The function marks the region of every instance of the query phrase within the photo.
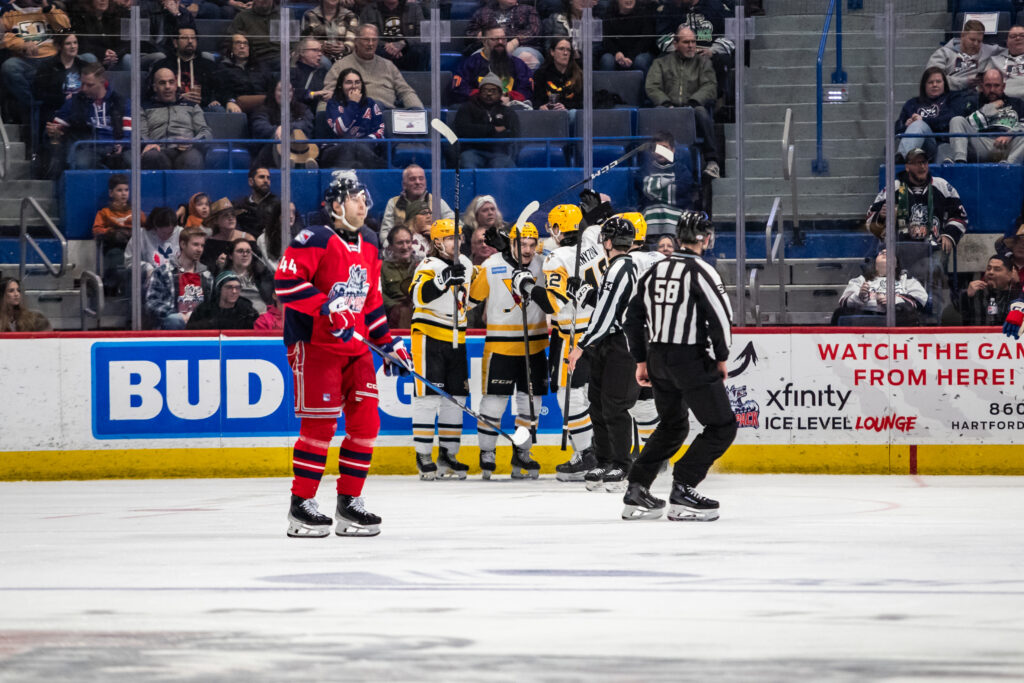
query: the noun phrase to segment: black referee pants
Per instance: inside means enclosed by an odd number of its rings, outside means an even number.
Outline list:
[[[689,429],[688,411],[691,410],[704,427],[675,466],[673,472],[673,480],[694,487],[703,480],[712,465],[732,443],[737,433],[736,419],[715,362],[703,347],[663,344],[650,344],[647,366],[660,422],[630,471],[629,481],[649,487],[656,478],[662,462],[674,455],[685,442]]]
[[[591,359],[588,395],[590,402],[590,414],[594,432],[594,442],[595,454],[599,464],[603,466],[614,464],[628,471],[630,466],[633,429],[632,418],[628,411],[636,402],[640,389],[635,378],[636,365],[628,351],[625,335],[621,332],[607,337],[594,348],[588,349]]]

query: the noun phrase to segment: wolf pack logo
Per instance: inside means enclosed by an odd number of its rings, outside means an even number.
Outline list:
[[[747,394],[747,387],[745,386],[728,386],[727,391],[732,409],[736,416],[737,424],[738,427],[746,427],[759,428],[759,423],[760,407],[756,401],[746,398]]]
[[[348,309],[353,312],[358,313],[363,309],[368,292],[368,278],[367,271],[362,265],[350,265],[348,281],[337,282],[332,286],[329,298],[332,302],[339,297],[343,299]]]

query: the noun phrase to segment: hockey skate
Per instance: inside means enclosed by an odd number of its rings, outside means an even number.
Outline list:
[[[363,536],[367,537],[379,535],[381,518],[367,511],[364,506],[363,498],[345,495],[339,495],[335,517],[337,522],[335,533],[340,536]]]
[[[719,518],[719,502],[703,496],[691,486],[682,484],[674,481],[670,497],[670,504],[667,515],[668,519],[675,521],[713,521]]]
[[[465,464],[458,461],[454,455],[450,455],[447,449],[440,448],[436,466],[437,470],[437,479],[456,479],[463,480],[466,478],[469,467]]]
[[[331,518],[319,512],[315,498],[305,499],[292,494],[288,516],[289,526],[287,532],[287,536],[299,538],[308,537],[315,538],[329,535],[332,522]]]
[[[614,465],[605,471],[602,482],[606,491],[610,493],[620,493],[626,491],[627,485],[627,471],[618,465]]]
[[[623,500],[625,506],[621,514],[622,520],[658,519],[662,514],[665,506],[665,501],[654,497],[647,488],[638,483],[630,483]]]
[[[586,472],[596,467],[597,463],[594,453],[593,446],[579,451],[575,451],[571,459],[566,462],[556,466],[556,480],[566,482],[583,481]]]
[[[416,464],[419,474],[420,480],[431,480],[435,479],[438,467],[433,461],[430,454],[426,454],[416,453]]]
[[[603,489],[604,485],[604,475],[608,468],[598,465],[585,473],[584,478],[586,489],[589,491],[598,491]]]
[[[532,459],[528,450],[518,448],[514,448],[514,453],[511,460],[511,475],[513,479],[538,479],[540,466],[539,463]]]
[[[489,480],[496,468],[495,461],[495,451],[481,451],[479,458],[482,480]]]

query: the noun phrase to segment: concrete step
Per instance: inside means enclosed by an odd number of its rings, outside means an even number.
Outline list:
[[[748,83],[755,83],[759,87],[763,85],[777,85],[811,83],[816,83],[816,70],[814,59],[809,62],[801,65],[783,66],[764,63],[750,69]],[[865,65],[843,65],[847,75],[847,83],[885,83],[885,67],[884,62]],[[920,75],[916,72],[918,66],[923,71],[923,65],[896,68],[896,83],[898,87],[912,86],[918,88]],[[828,86],[832,85],[830,79],[835,66],[833,61],[828,68],[823,68],[823,83]]]
[[[23,196],[11,196],[6,191],[0,197],[0,225],[18,225],[20,220],[20,207]],[[45,210],[53,221],[59,225],[59,207],[51,196],[36,197],[44,212]],[[43,221],[33,212],[29,212],[28,221],[30,225],[42,225]],[[37,182],[35,181],[13,181],[17,182]]]
[[[784,272],[786,286],[803,285],[846,285],[849,280],[861,274],[864,258],[835,258],[833,259],[787,259]],[[748,276],[743,279],[745,283],[749,282],[749,273],[753,268],[760,271],[759,278],[762,284],[777,284],[780,268],[776,260],[769,266],[764,259],[755,259],[747,258],[745,263]],[[721,259],[717,261],[716,267],[725,285],[736,285],[736,259]]]
[[[823,153],[826,159],[855,157],[867,155],[877,151],[879,161],[883,157],[884,142],[881,136],[866,138],[858,140],[847,138],[835,138],[840,132],[826,125],[823,130],[824,135],[822,143]],[[770,158],[779,159],[782,140],[756,140],[748,139],[743,142],[746,159]],[[795,142],[799,159],[816,159],[816,141],[812,138]],[[728,168],[728,159],[736,159],[736,143],[732,140],[727,139],[725,153]]]
[[[758,33],[752,41],[752,46],[755,56],[761,48],[783,45],[794,49],[813,49],[816,53],[821,41],[821,27],[816,30],[803,32],[790,31],[769,34]],[[845,25],[843,38],[844,58],[847,47],[874,47],[884,60],[884,38],[871,29],[861,32],[847,31]],[[939,44],[939,40],[945,35],[937,30],[928,30],[924,31],[908,31],[905,35],[901,33],[899,37],[900,44],[904,47],[925,47],[932,46],[933,51]],[[834,43],[834,28],[826,42],[827,46]]]
[[[9,158],[12,163],[16,161],[23,161],[27,159],[26,143],[23,141],[19,141],[11,140],[9,148]]]
[[[870,192],[877,186],[877,175],[854,176],[848,175],[813,176],[801,173],[798,177],[798,185],[799,197],[810,197],[816,195],[825,195],[829,196]],[[753,177],[749,176],[745,178],[746,194],[772,195],[789,196],[790,187],[789,182],[775,177]],[[736,177],[725,177],[714,180],[712,185],[714,196],[736,196]]]
[[[874,197],[874,193],[834,195],[818,202],[803,196],[799,206],[801,220],[823,220],[828,219],[863,220],[867,209]],[[766,220],[774,199],[774,195],[747,193],[744,206],[747,220]],[[721,194],[713,194],[713,217],[715,221],[735,219],[735,197]],[[786,195],[781,195],[785,201]]]
[[[14,180],[31,179],[31,162],[18,158],[9,161],[9,174],[6,179],[0,182],[0,193],[5,193],[5,183]]]
[[[12,124],[4,124],[4,128],[6,132],[9,141],[14,142],[26,139],[28,132],[26,127],[24,126]]]
[[[823,133],[827,130],[838,136],[860,139],[883,138],[888,128],[887,122],[879,119],[854,119],[823,122]],[[780,144],[785,124],[781,122],[749,122],[744,125],[743,139],[748,141],[779,140]],[[817,125],[816,121],[798,121],[790,126],[791,140],[811,140],[816,138]],[[725,134],[727,139],[736,139],[736,124],[725,124]]]
[[[54,181],[50,180],[21,179],[10,179],[0,183],[0,188],[6,197],[15,197],[19,199],[30,195],[40,201],[52,198],[54,185]]]
[[[816,122],[816,110],[814,101],[767,104],[746,107],[744,112],[745,122],[750,123],[776,123],[781,127],[785,119],[786,109],[792,109],[794,122]],[[822,113],[823,122],[860,120],[865,119],[880,119],[884,113],[884,103],[856,101],[841,103],[827,103],[823,106]],[[903,101],[897,103],[897,107],[902,107]]]
[[[785,15],[816,15],[823,16],[828,4],[822,0],[765,0],[764,5],[768,15],[773,17]],[[896,6],[896,13],[901,14],[936,13],[948,11],[947,0],[900,0]],[[888,0],[863,0],[861,10],[849,11],[844,5],[843,12],[844,23],[848,17],[862,14],[875,14],[885,12]]]
[[[816,66],[817,46],[798,48],[793,47],[783,38],[779,37],[770,44],[758,48],[752,61],[761,64],[770,64],[778,68]],[[940,45],[938,36],[933,44],[914,47],[896,47],[895,64],[901,70],[922,71],[930,56]],[[844,69],[857,66],[865,66],[875,64],[885,64],[885,54],[880,46],[860,47],[849,47],[845,43],[842,56]],[[835,69],[836,59],[834,50],[828,47],[823,56],[823,77],[828,80]]]
[[[881,157],[875,156],[860,157],[829,158],[830,176],[855,176],[868,177],[877,172]],[[745,162],[746,172],[749,177],[773,178],[782,179],[782,163],[779,157],[774,159],[768,158],[754,159],[746,158]],[[796,168],[798,180],[811,175],[810,158],[798,158]],[[797,186],[802,190],[802,181]],[[786,196],[789,194],[787,189]]]
[[[796,82],[788,84],[770,85],[759,84],[755,87],[747,87],[744,93],[746,105],[775,104],[798,102],[816,102],[817,92],[816,83],[812,80],[808,82]],[[886,97],[886,87],[884,83],[861,82],[841,84],[847,91],[849,101],[854,102],[862,101],[883,103]],[[917,92],[918,86],[916,82],[912,84],[906,83],[896,89],[896,101],[900,107],[905,100]],[[826,88],[832,84],[822,83]]]
[[[825,8],[820,2],[818,14],[780,16],[774,12],[754,18],[757,36],[779,33],[798,33],[815,32],[820,36],[824,26]],[[951,21],[949,13],[944,11],[926,12],[915,14],[913,23],[908,25],[904,18],[902,27],[897,19],[901,34],[931,30],[946,30],[950,25]],[[844,10],[842,20],[844,33],[861,33],[874,31],[877,14],[870,12],[848,12]],[[835,18],[830,29],[833,36],[835,29]]]

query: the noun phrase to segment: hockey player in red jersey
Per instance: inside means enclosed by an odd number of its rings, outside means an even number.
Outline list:
[[[379,427],[378,400],[375,370],[368,347],[353,336],[357,333],[411,365],[411,358],[400,340],[391,338],[380,288],[380,264],[376,247],[364,241],[359,232],[370,205],[370,197],[354,175],[337,175],[325,192],[325,205],[334,226],[312,226],[302,230],[293,240],[280,260],[275,277],[276,295],[285,308],[284,338],[294,379],[295,414],[301,419],[300,435],[294,447],[292,491],[288,535],[294,537],[324,537],[330,533],[331,519],[318,511],[315,496],[326,465],[328,450],[340,414],[344,413],[346,435],[340,447],[336,535],[371,536],[379,534],[381,518],[365,510],[361,494]],[[393,367],[385,361],[385,372],[407,374],[407,367]]]

